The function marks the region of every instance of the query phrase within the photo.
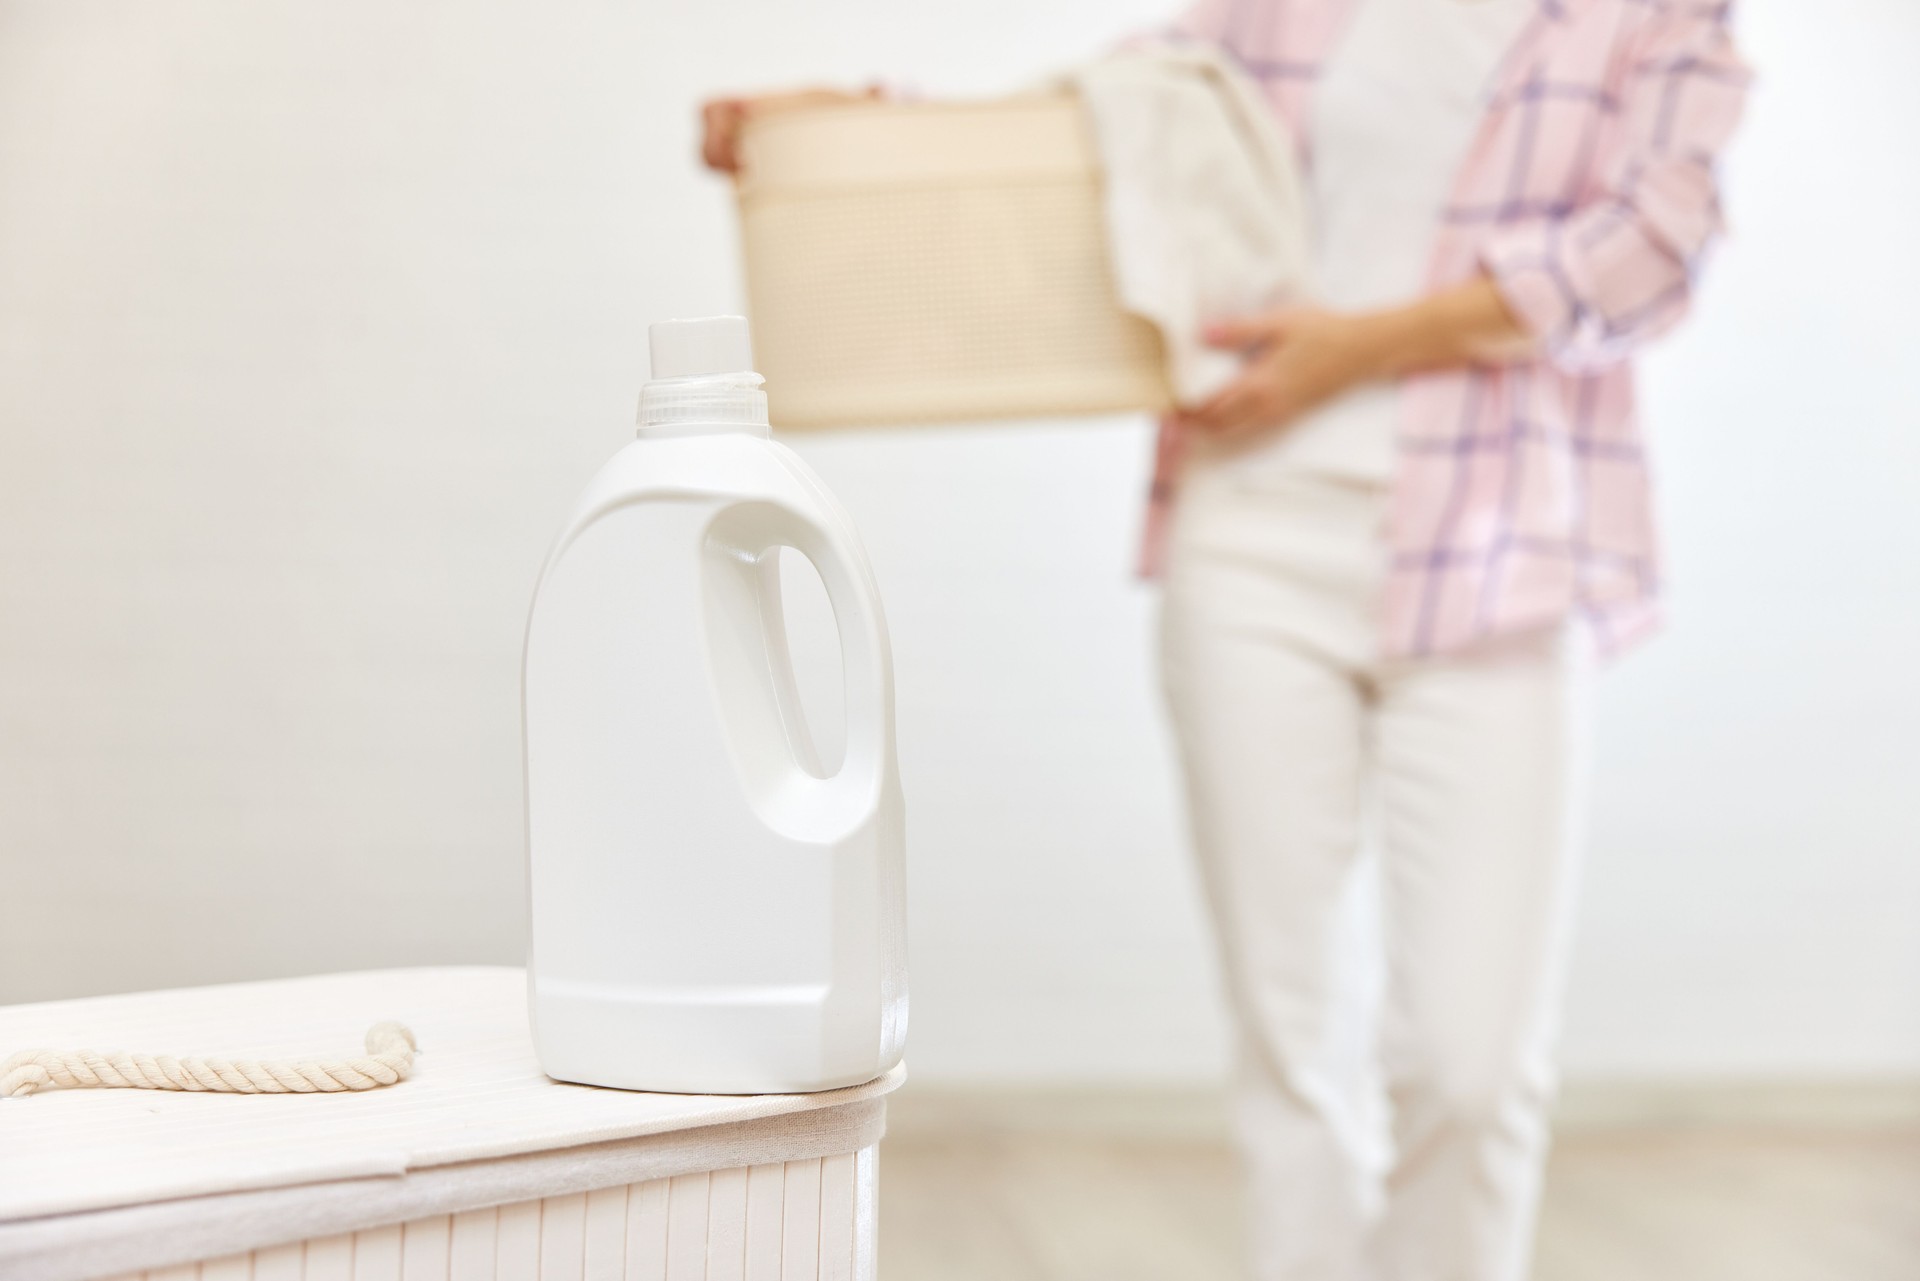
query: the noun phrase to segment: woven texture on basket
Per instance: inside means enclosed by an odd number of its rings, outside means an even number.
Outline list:
[[[1149,322],[1121,310],[1112,276],[1092,138],[1077,98],[1062,94],[971,104],[862,104],[777,112],[751,124],[742,139],[745,173],[739,199],[753,340],[776,427],[805,428],[1096,413],[1165,407],[1169,399],[1159,334]]]

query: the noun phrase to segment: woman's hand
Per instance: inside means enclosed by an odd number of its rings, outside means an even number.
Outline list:
[[[747,97],[715,98],[702,105],[702,161],[712,170],[732,174],[739,172],[741,162],[738,148],[739,136],[745,124],[751,117],[786,108],[850,103],[883,99],[886,92],[877,84],[862,91],[815,89]]]
[[[702,128],[701,159],[707,167],[717,172],[735,173],[739,170],[738,137],[751,107],[751,98],[721,98],[708,101],[701,106]]]
[[[1483,275],[1401,307],[1365,313],[1338,313],[1315,308],[1293,308],[1210,326],[1205,336],[1212,345],[1246,351],[1248,359],[1239,377],[1204,403],[1174,414],[1175,425],[1225,436],[1280,427],[1360,383],[1440,369],[1529,359],[1539,348],[1539,339],[1525,328],[1491,279]]]
[[[1209,325],[1204,336],[1212,346],[1242,350],[1248,355],[1240,376],[1200,405],[1175,413],[1177,425],[1222,436],[1284,426],[1311,409],[1362,382],[1384,375],[1385,368],[1376,329],[1369,317],[1301,307]]]

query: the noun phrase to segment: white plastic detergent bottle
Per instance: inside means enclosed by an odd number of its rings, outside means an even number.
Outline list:
[[[906,1025],[902,800],[897,776],[889,640],[871,567],[847,513],[792,451],[773,441],[743,319],[722,317],[659,323],[650,330],[652,377],[641,395],[638,438],[605,464],[577,503],[545,565],[528,623],[523,681],[531,920],[529,979],[533,1033],[543,1070],[559,1080],[639,1090],[727,1094],[819,1091],[869,1081],[900,1061]],[[817,568],[833,610],[844,664],[844,762],[830,774],[820,766],[795,686],[780,590],[779,551],[791,546]]]

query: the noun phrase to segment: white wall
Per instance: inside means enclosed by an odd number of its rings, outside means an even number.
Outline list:
[[[933,91],[1000,89],[1157,13],[1158,0],[605,4],[14,0],[0,9],[0,1001],[365,965],[515,959],[521,946],[516,662],[523,608],[548,534],[584,477],[627,438],[648,319],[733,307],[738,291],[725,192],[689,164],[691,104],[709,88],[894,74]],[[1920,1072],[1920,830],[1905,774],[1920,758],[1920,506],[1912,502],[1920,397],[1904,373],[1920,281],[1915,135],[1920,17],[1904,0],[1846,0],[1838,6],[1751,5],[1747,36],[1766,80],[1732,177],[1740,239],[1715,272],[1699,322],[1649,369],[1678,599],[1672,633],[1606,684],[1594,852],[1567,1033],[1574,1074]],[[1216,1072],[1224,1040],[1150,681],[1150,596],[1125,575],[1146,451],[1138,421],[810,440],[801,447],[855,512],[873,548],[895,631],[912,833],[915,1063],[922,1076],[1184,1078]]]
[[[1655,354],[1647,374],[1648,413],[1660,452],[1662,504],[1671,545],[1672,625],[1666,638],[1624,665],[1607,687],[1602,730],[1596,839],[1568,1032],[1569,1063],[1586,1072],[1910,1070],[1920,1065],[1920,820],[1913,780],[1920,758],[1920,392],[1911,355],[1920,339],[1920,169],[1908,160],[1920,146],[1920,9],[1902,0],[1853,0],[1815,7],[1766,0],[1745,5],[1745,38],[1761,80],[1728,177],[1735,237],[1711,273],[1697,323]]]

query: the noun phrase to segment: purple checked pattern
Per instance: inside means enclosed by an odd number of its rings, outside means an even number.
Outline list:
[[[1483,121],[1436,228],[1429,284],[1439,289],[1489,272],[1516,313],[1542,341],[1543,355],[1533,362],[1421,376],[1405,383],[1398,472],[1388,530],[1391,569],[1383,610],[1384,644],[1390,653],[1413,656],[1458,650],[1485,638],[1581,616],[1590,622],[1603,649],[1614,652],[1648,632],[1658,619],[1659,564],[1647,466],[1636,414],[1631,358],[1638,346],[1671,328],[1687,311],[1703,255],[1722,227],[1714,162],[1741,114],[1749,77],[1728,33],[1728,5],[1671,0],[1538,0],[1539,9],[1490,85]],[[1304,137],[1311,92],[1347,12],[1344,0],[1204,0],[1175,28],[1175,36],[1216,46],[1255,79],[1295,138]],[[1163,427],[1148,525],[1147,567],[1156,564],[1168,506],[1175,498],[1179,442]]]

